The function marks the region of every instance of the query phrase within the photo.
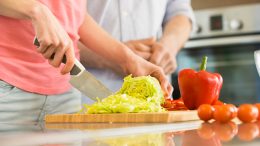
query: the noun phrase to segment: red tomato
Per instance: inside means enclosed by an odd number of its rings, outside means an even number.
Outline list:
[[[232,114],[231,119],[235,118],[236,116],[237,118],[237,114],[238,110],[236,106],[232,104],[226,104],[227,107],[228,105],[231,109]]]
[[[232,116],[233,112],[232,114],[233,108],[232,110],[231,106],[225,105],[221,105],[223,106],[216,106],[213,116],[216,121],[223,123],[230,121],[232,118]]]
[[[209,123],[202,123],[200,128],[198,129],[197,130],[198,135],[202,138],[205,139],[211,139],[214,135],[215,137],[215,131],[213,129],[212,125]]]
[[[259,134],[259,130],[257,124],[253,123],[241,123],[243,124],[239,125],[238,133],[237,135],[239,138],[240,139],[244,141],[250,141],[257,137]]]
[[[258,109],[258,116],[257,120],[260,121],[260,103],[256,103],[255,105]]]
[[[207,121],[212,119],[213,117],[214,109],[211,105],[207,104],[202,104],[204,105],[200,105],[198,109],[198,115],[201,120]]]
[[[252,122],[256,120],[258,116],[258,110],[256,106],[249,104],[243,104],[239,106],[238,113],[238,117],[241,121],[246,123],[248,122]]]

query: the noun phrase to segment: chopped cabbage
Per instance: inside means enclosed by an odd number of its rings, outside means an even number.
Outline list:
[[[134,77],[134,78],[130,75],[124,78],[124,82],[121,89],[113,95],[108,96],[108,97],[101,100],[97,97],[98,101],[91,105],[84,105],[85,109],[81,110],[85,113],[93,114],[116,113],[126,113],[149,112],[159,112],[166,111],[161,106],[161,105],[164,101],[163,93],[161,89],[160,85],[156,78],[149,76]]]
[[[149,76],[144,76],[136,77],[132,78],[130,74],[129,76],[128,76],[124,78],[124,82],[121,89],[116,93],[119,94],[127,94],[134,97],[147,100],[149,102],[150,102],[159,103],[157,102],[163,103],[164,101],[163,93],[161,89],[161,87],[157,79],[153,77]]]

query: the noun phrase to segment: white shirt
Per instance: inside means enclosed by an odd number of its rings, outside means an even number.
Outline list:
[[[87,8],[89,13],[99,25],[115,38],[121,41],[124,41],[154,37],[160,38],[162,31],[163,25],[167,23],[173,16],[180,14],[188,16],[194,25],[194,17],[192,9],[190,5],[190,0],[88,0]],[[123,77],[115,73],[111,70],[105,69],[101,69],[87,68],[87,70],[94,74],[97,78],[109,88],[113,91],[117,91],[121,86],[123,81]]]

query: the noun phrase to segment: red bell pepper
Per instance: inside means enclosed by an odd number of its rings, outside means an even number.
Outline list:
[[[200,69],[202,70],[198,71],[198,72],[192,69],[184,69],[179,72],[178,80],[179,84],[180,93],[186,107],[191,110],[193,109],[197,109],[201,104],[212,104],[218,101],[219,96],[223,81],[223,80],[220,74],[207,72],[206,69],[207,58],[206,55],[203,59]]]

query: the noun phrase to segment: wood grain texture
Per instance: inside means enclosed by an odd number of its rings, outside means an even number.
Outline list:
[[[45,122],[48,123],[167,123],[185,121],[198,120],[197,111],[193,110],[194,111],[174,111],[158,113],[126,113],[106,114],[67,114],[47,115],[45,117]]]

